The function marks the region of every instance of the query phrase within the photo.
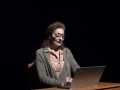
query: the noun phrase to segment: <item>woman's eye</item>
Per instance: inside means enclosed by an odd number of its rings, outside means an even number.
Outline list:
[[[58,37],[61,35],[57,34],[55,35]]]

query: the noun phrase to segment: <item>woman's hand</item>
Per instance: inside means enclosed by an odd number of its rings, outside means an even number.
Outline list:
[[[62,82],[62,86],[68,86],[66,85],[71,84],[73,79],[71,77],[67,77],[63,83]]]

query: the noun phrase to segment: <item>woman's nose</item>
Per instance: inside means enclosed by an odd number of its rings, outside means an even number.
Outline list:
[[[61,35],[60,38],[61,39],[63,39]]]

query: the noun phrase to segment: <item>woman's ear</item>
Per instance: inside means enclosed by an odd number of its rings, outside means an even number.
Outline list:
[[[48,39],[51,41],[53,41],[55,38],[50,35],[49,34]]]
[[[48,38],[50,41],[53,40],[52,36],[50,35],[49,34]]]

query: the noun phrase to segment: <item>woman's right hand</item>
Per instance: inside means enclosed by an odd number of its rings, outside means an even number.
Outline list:
[[[63,83],[62,82],[62,86],[68,86],[66,85],[71,84],[73,79],[71,77],[67,77]]]

